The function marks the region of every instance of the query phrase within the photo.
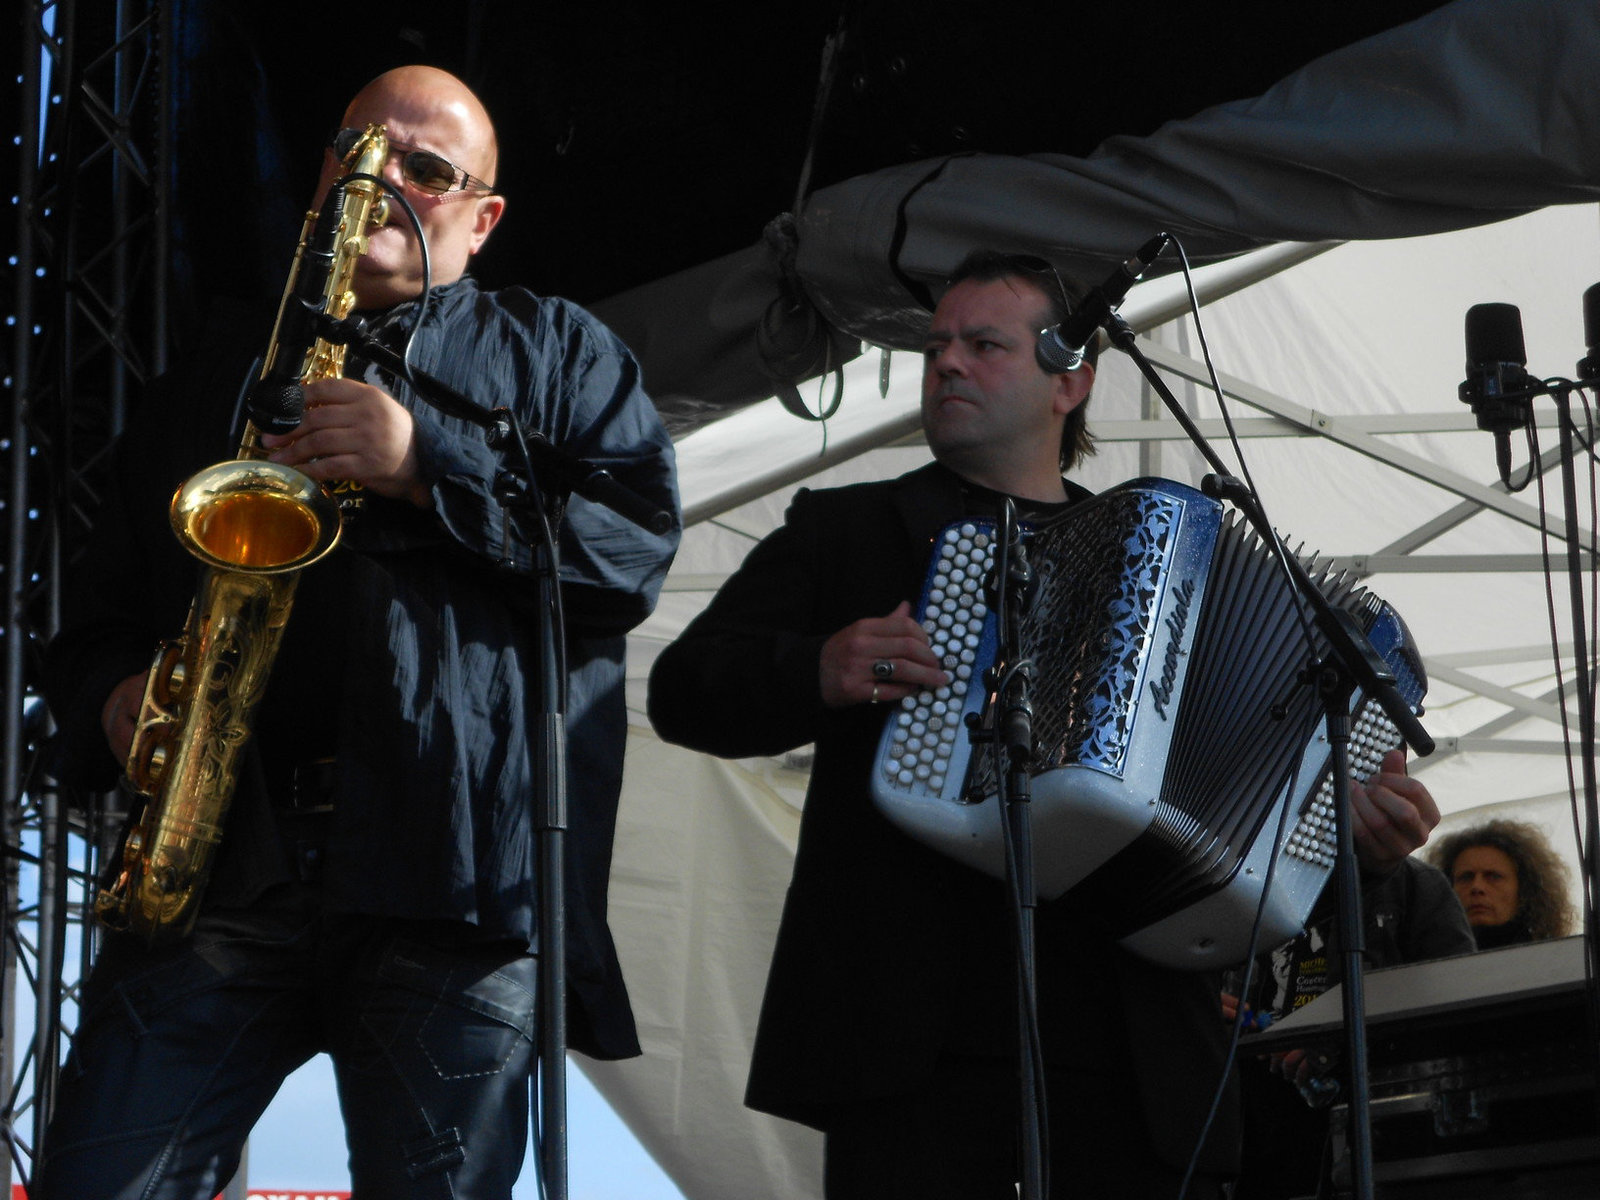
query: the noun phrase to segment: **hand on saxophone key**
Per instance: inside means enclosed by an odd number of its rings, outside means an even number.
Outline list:
[[[351,480],[383,496],[407,500],[421,507],[431,507],[431,494],[418,475],[414,423],[411,413],[379,387],[347,378],[327,378],[305,384],[306,408],[300,424],[294,432],[281,436],[263,434],[261,444],[271,451],[270,460],[299,469],[318,481]]]
[[[124,679],[113,688],[103,707],[101,718],[103,729],[111,752],[119,764],[126,761],[133,738],[135,727],[141,711],[148,672],[141,672]]]

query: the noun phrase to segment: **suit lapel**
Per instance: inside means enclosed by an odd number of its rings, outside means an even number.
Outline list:
[[[945,525],[964,516],[961,485],[958,477],[937,462],[897,479],[892,496],[893,504],[906,531],[909,546],[926,548],[930,553],[933,539]]]

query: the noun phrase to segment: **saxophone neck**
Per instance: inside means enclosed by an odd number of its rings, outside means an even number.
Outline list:
[[[251,416],[271,433],[287,432],[298,423],[302,398],[299,385],[315,380],[343,376],[345,349],[317,336],[318,318],[344,319],[355,307],[354,280],[358,259],[368,251],[368,233],[387,216],[380,176],[388,157],[388,143],[381,125],[371,125],[342,163],[346,174],[331,185],[320,208],[307,213],[259,382],[252,391]]]
[[[261,443],[261,431],[253,421],[247,421],[236,457],[237,460],[260,460],[266,458],[269,452]]]

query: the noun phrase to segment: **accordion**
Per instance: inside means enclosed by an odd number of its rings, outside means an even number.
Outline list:
[[[1331,755],[1315,685],[1304,678],[1309,659],[1327,648],[1301,617],[1281,564],[1245,522],[1196,490],[1167,480],[1141,478],[1103,493],[1025,535],[1037,587],[1018,634],[1021,656],[1032,661],[1034,759],[1029,767],[1036,890],[1046,900],[1071,890],[1128,949],[1159,964],[1196,969],[1228,966],[1245,958],[1259,909],[1263,951],[1299,933],[1332,871],[1335,841]],[[961,862],[1004,878],[1004,854],[994,754],[975,751],[970,731],[992,685],[984,676],[996,657],[996,621],[987,595],[996,539],[995,522],[973,519],[948,527],[937,540],[919,615],[952,680],[947,687],[905,698],[886,724],[873,769],[873,796],[881,812],[910,835]],[[1346,577],[1320,571],[1315,582],[1334,605],[1350,613],[1394,675],[1401,697],[1417,712],[1427,683],[1419,655],[1399,614]],[[1359,692],[1352,698],[1351,772],[1364,779],[1402,739],[1380,707]]]

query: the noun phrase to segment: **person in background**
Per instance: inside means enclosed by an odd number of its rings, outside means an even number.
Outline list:
[[[1234,1200],[1285,1200],[1317,1193],[1319,1186],[1330,1188],[1331,1151],[1327,1105],[1337,1097],[1341,1066],[1335,1061],[1296,1050],[1265,1057],[1247,1057],[1238,1066],[1243,1098],[1243,1164]],[[1475,949],[1471,932],[1447,880],[1438,869],[1412,855],[1386,873],[1362,872],[1362,903],[1367,969],[1469,954]],[[1335,927],[1336,889],[1329,885],[1302,934],[1258,959],[1250,994],[1255,1027],[1288,1015],[1319,997],[1340,979],[1341,940]],[[1231,1024],[1237,1012],[1237,999],[1230,993],[1223,993],[1223,1018]],[[1404,755],[1395,751],[1384,767],[1404,771]]]
[[[1567,936],[1577,928],[1576,912],[1570,897],[1570,876],[1566,866],[1537,827],[1529,823],[1505,819],[1497,819],[1443,836],[1429,852],[1428,859],[1449,877],[1480,949]]]

